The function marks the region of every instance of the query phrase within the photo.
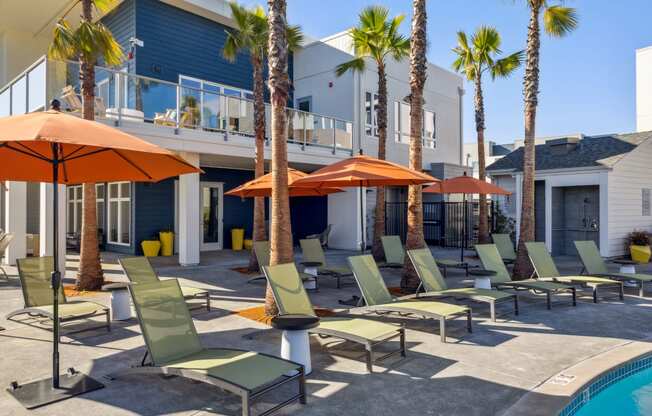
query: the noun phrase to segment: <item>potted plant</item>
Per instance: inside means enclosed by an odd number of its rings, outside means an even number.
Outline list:
[[[633,230],[629,235],[627,239],[632,260],[641,263],[648,263],[652,254],[650,247],[650,239],[649,235],[646,231],[638,230]]]
[[[141,246],[143,253],[144,257],[154,257],[158,256],[161,248],[161,242],[154,238],[148,240],[144,240],[141,242]]]

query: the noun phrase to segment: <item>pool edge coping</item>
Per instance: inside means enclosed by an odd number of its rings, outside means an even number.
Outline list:
[[[557,415],[566,408],[577,395],[601,377],[621,366],[652,354],[652,343],[646,340],[624,342],[623,343],[589,357],[568,367],[549,378],[524,394],[511,406],[503,412],[501,416],[544,416]]]

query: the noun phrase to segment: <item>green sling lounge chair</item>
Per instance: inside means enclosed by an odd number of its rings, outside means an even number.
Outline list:
[[[261,276],[257,276],[248,280],[248,284],[258,280],[265,280],[266,278],[264,270],[264,267],[270,265],[270,245],[269,241],[257,241],[253,243],[253,248],[255,256],[261,272]],[[318,282],[315,276],[306,273],[300,272],[299,275],[302,281],[304,282],[311,279],[315,279],[315,288],[311,290],[318,290]]]
[[[379,267],[396,268],[404,268],[405,251],[399,236],[395,235],[390,235],[388,236],[382,236],[381,241],[386,262],[379,264]]]
[[[251,415],[251,401],[293,380],[298,381],[298,393],[262,414],[267,415],[295,401],[306,402],[304,368],[300,364],[257,352],[226,348],[206,348],[202,346],[183,296],[181,289],[176,279],[129,285],[129,287],[147,349],[141,365],[113,373],[109,377],[116,378],[132,374],[162,374],[182,377],[208,383],[242,397],[242,416]]]
[[[499,252],[501,257],[506,264],[514,263],[516,259],[516,254],[513,243],[509,234],[492,234],[492,238],[493,242],[496,246]]]
[[[6,316],[6,320],[21,315],[27,315],[35,317],[44,317],[53,321],[53,296],[51,284],[51,274],[54,269],[54,262],[52,257],[32,257],[17,260],[18,270],[24,301],[25,308],[10,313]],[[87,301],[70,301],[66,298],[61,284],[59,295],[59,319],[61,323],[81,320],[98,316],[105,316],[106,322],[95,326],[67,332],[70,334],[105,327],[107,331],[111,331],[109,308],[98,303]]]
[[[160,280],[147,257],[128,257],[119,259],[120,264],[131,282],[139,284],[158,281]],[[194,287],[180,285],[184,299],[191,300],[200,298],[204,300],[206,309],[210,312],[211,308],[210,303],[210,294],[207,290]],[[192,305],[191,309],[203,307],[201,303],[197,305]]]
[[[413,295],[405,298],[396,298],[391,295],[384,282],[381,274],[372,256],[367,254],[348,258],[356,281],[359,287],[366,305],[363,310],[380,314],[393,313],[404,315],[415,315],[430,319],[440,320],[440,330],[441,342],[446,342],[446,320],[466,315],[468,332],[472,332],[472,319],[470,307],[432,301],[415,299]]]
[[[514,302],[514,314],[518,315],[519,311],[518,306],[518,297],[514,294],[491,289],[463,288],[449,289],[437,266],[436,262],[428,248],[422,248],[422,249],[408,250],[407,253],[421,281],[415,297],[446,297],[465,298],[474,301],[489,304],[491,320],[496,322],[496,313],[495,308],[496,304],[506,302]],[[418,293],[423,288],[426,293]]]
[[[338,338],[364,345],[366,350],[367,370],[373,372],[372,362],[383,360],[399,352],[404,358],[406,354],[405,343],[405,332],[403,327],[387,323],[366,319],[346,317],[321,317],[318,327],[309,330],[309,332],[318,335]],[[281,315],[293,314],[316,316],[308,296],[300,281],[296,266],[292,263],[273,266],[265,266],[264,270],[274,296],[276,303]],[[400,348],[373,360],[373,347],[391,340],[400,337]]]
[[[539,280],[548,280],[575,285],[578,285],[592,289],[592,295],[594,304],[598,302],[598,292],[599,288],[615,288],[618,292],[620,300],[624,299],[623,287],[623,283],[615,280],[602,277],[580,276],[561,276],[557,268],[544,243],[540,242],[528,242],[525,243],[529,256]]]
[[[575,246],[584,268],[582,272],[592,276],[603,277],[624,281],[634,281],[638,284],[639,290],[639,296],[644,297],[644,283],[652,282],[652,275],[648,274],[642,274],[638,273],[634,274],[610,273],[594,241],[574,241]]]
[[[352,275],[351,269],[345,266],[330,266],[327,264],[325,255],[320,242],[318,239],[301,239],[300,244],[303,256],[302,262],[309,262],[320,263],[321,265],[318,269],[318,274],[330,276],[336,278],[338,290],[342,286],[341,279]]]
[[[455,260],[447,259],[436,259],[436,264],[443,269],[443,275],[446,279],[447,276],[448,268],[452,268],[461,269],[465,270],[465,273],[468,278],[469,274],[469,268],[471,267],[467,262],[463,262]]]
[[[546,303],[548,310],[552,307],[551,296],[553,293],[564,292],[570,292],[572,295],[572,304],[576,307],[576,289],[572,286],[560,283],[548,281],[542,281],[533,279],[513,281],[501,257],[495,244],[479,244],[474,246],[479,256],[484,269],[496,272],[496,275],[491,276],[492,285],[498,289],[503,288],[518,290],[529,290],[535,293],[546,293]]]

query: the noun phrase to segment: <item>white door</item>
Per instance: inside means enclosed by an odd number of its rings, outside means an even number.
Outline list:
[[[223,249],[223,183],[215,182],[200,182],[200,227],[201,251],[216,250]]]

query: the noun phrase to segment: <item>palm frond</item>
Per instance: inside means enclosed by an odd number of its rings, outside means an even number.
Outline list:
[[[525,51],[521,50],[496,61],[493,65],[490,66],[490,71],[492,79],[501,78],[506,78],[510,76],[516,69],[520,67],[524,59],[525,55]]]
[[[579,19],[575,8],[565,7],[557,5],[553,6],[549,6],[545,9],[543,18],[544,22],[544,28],[549,35],[557,37],[562,37],[568,34],[577,28]]]
[[[53,38],[48,50],[48,56],[54,59],[63,60],[74,58],[79,54],[79,50],[74,32],[66,20],[60,19],[54,27],[52,36]]]
[[[240,49],[239,38],[237,34],[230,30],[226,30],[227,36],[224,45],[222,49],[222,56],[228,61],[233,63],[236,59],[239,49]]]
[[[287,30],[286,35],[289,51],[295,51],[303,44],[304,36],[300,26],[298,25],[288,25],[286,29]]]
[[[116,4],[116,0],[92,0],[92,2],[95,8],[102,13],[105,13],[111,10],[112,7]]]
[[[349,70],[354,71],[363,71],[365,68],[365,61],[363,57],[358,57],[346,62],[341,64],[337,66],[335,72],[338,77],[342,76],[344,74]]]
[[[110,30],[104,25],[100,23],[95,23],[95,37],[97,46],[97,50],[107,65],[114,66],[121,64],[124,58],[124,54],[120,45],[113,36]]]

